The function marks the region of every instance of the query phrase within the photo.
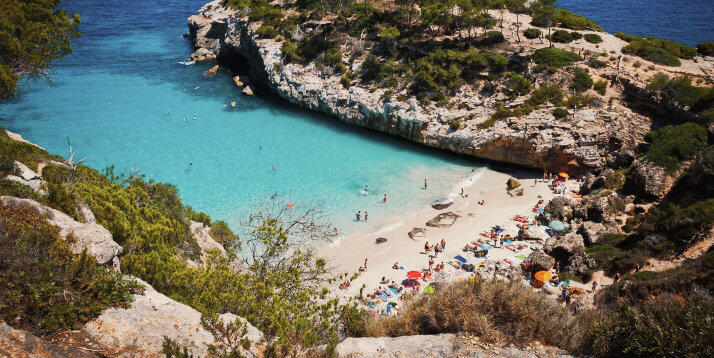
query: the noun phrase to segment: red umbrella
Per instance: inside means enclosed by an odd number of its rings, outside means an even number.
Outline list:
[[[410,271],[407,273],[407,277],[415,280],[420,278],[421,277],[421,273],[417,271]]]

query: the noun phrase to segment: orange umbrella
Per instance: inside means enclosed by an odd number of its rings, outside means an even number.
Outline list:
[[[407,277],[415,280],[420,278],[421,277],[421,273],[417,271],[410,271],[407,273]]]
[[[535,279],[536,279],[543,282],[549,281],[552,277],[552,274],[548,271],[540,271],[535,274]]]
[[[558,175],[565,178],[569,178],[569,174],[568,174],[564,172],[560,172]]]

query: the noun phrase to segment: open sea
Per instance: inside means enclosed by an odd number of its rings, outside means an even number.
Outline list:
[[[0,125],[57,154],[67,156],[66,135],[70,137],[80,156],[88,157],[87,164],[97,169],[112,165],[122,172],[138,171],[156,180],[176,184],[185,203],[235,227],[240,219],[246,217],[256,202],[267,200],[274,194],[297,204],[321,202],[324,210],[342,232],[368,231],[381,226],[386,218],[420,207],[457,190],[460,182],[473,175],[471,169],[485,164],[417,145],[401,139],[345,124],[325,116],[299,109],[275,99],[243,97],[231,81],[230,74],[221,70],[215,77],[205,78],[202,73],[214,64],[183,65],[192,51],[188,41],[181,36],[187,32],[186,19],[204,4],[207,0],[127,0],[121,1],[65,0],[60,4],[63,8],[82,15],[81,36],[73,41],[74,53],[54,63],[49,81],[24,80],[19,95],[13,101],[0,103]],[[608,30],[665,37],[689,44],[713,39],[712,1],[616,1],[562,0],[560,5],[582,13],[600,23]],[[354,222],[356,210],[369,211],[369,222]],[[425,177],[429,180],[429,190],[421,190]],[[383,205],[382,196],[386,193],[389,201]],[[230,108],[230,101],[237,101],[237,108]]]

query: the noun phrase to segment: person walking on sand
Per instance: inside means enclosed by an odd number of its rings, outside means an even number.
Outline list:
[[[361,211],[358,211],[356,214],[356,221],[360,221],[361,219]]]
[[[365,258],[364,263],[364,271],[368,270],[367,269],[367,264],[368,260],[369,259]]]
[[[445,250],[446,247],[446,243],[444,239],[442,239],[441,242],[441,249],[444,250]]]
[[[368,212],[365,212],[364,216],[364,220],[367,221],[368,219]]]
[[[464,188],[461,188],[461,193],[460,194],[463,198],[464,194]]]
[[[428,241],[427,241],[424,246],[424,250],[426,254],[428,254],[430,250],[430,245],[429,247]]]
[[[383,203],[386,203],[387,199],[387,195],[385,192],[383,199]]]
[[[427,179],[424,179],[424,189],[427,189],[428,185]]]

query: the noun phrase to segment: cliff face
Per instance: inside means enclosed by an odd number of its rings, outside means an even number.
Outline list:
[[[633,148],[650,128],[650,120],[621,106],[602,106],[598,108],[578,110],[568,119],[555,119],[551,113],[552,107],[544,107],[524,117],[501,120],[489,129],[478,129],[478,124],[488,118],[505,96],[459,92],[452,98],[458,105],[450,109],[421,105],[412,96],[405,102],[381,99],[384,89],[371,90],[367,86],[355,85],[345,88],[341,85],[339,76],[324,73],[313,65],[285,64],[281,57],[281,42],[271,39],[259,39],[255,32],[259,24],[251,23],[246,16],[238,11],[223,7],[220,0],[204,5],[198,13],[188,19],[191,41],[197,49],[194,58],[204,60],[217,58],[224,63],[247,62],[253,82],[297,105],[331,115],[344,122],[403,137],[422,144],[478,158],[554,171],[569,171],[575,174],[601,166],[619,150]],[[448,126],[455,119],[472,118],[455,131]],[[521,97],[506,104],[522,102],[526,99]]]

